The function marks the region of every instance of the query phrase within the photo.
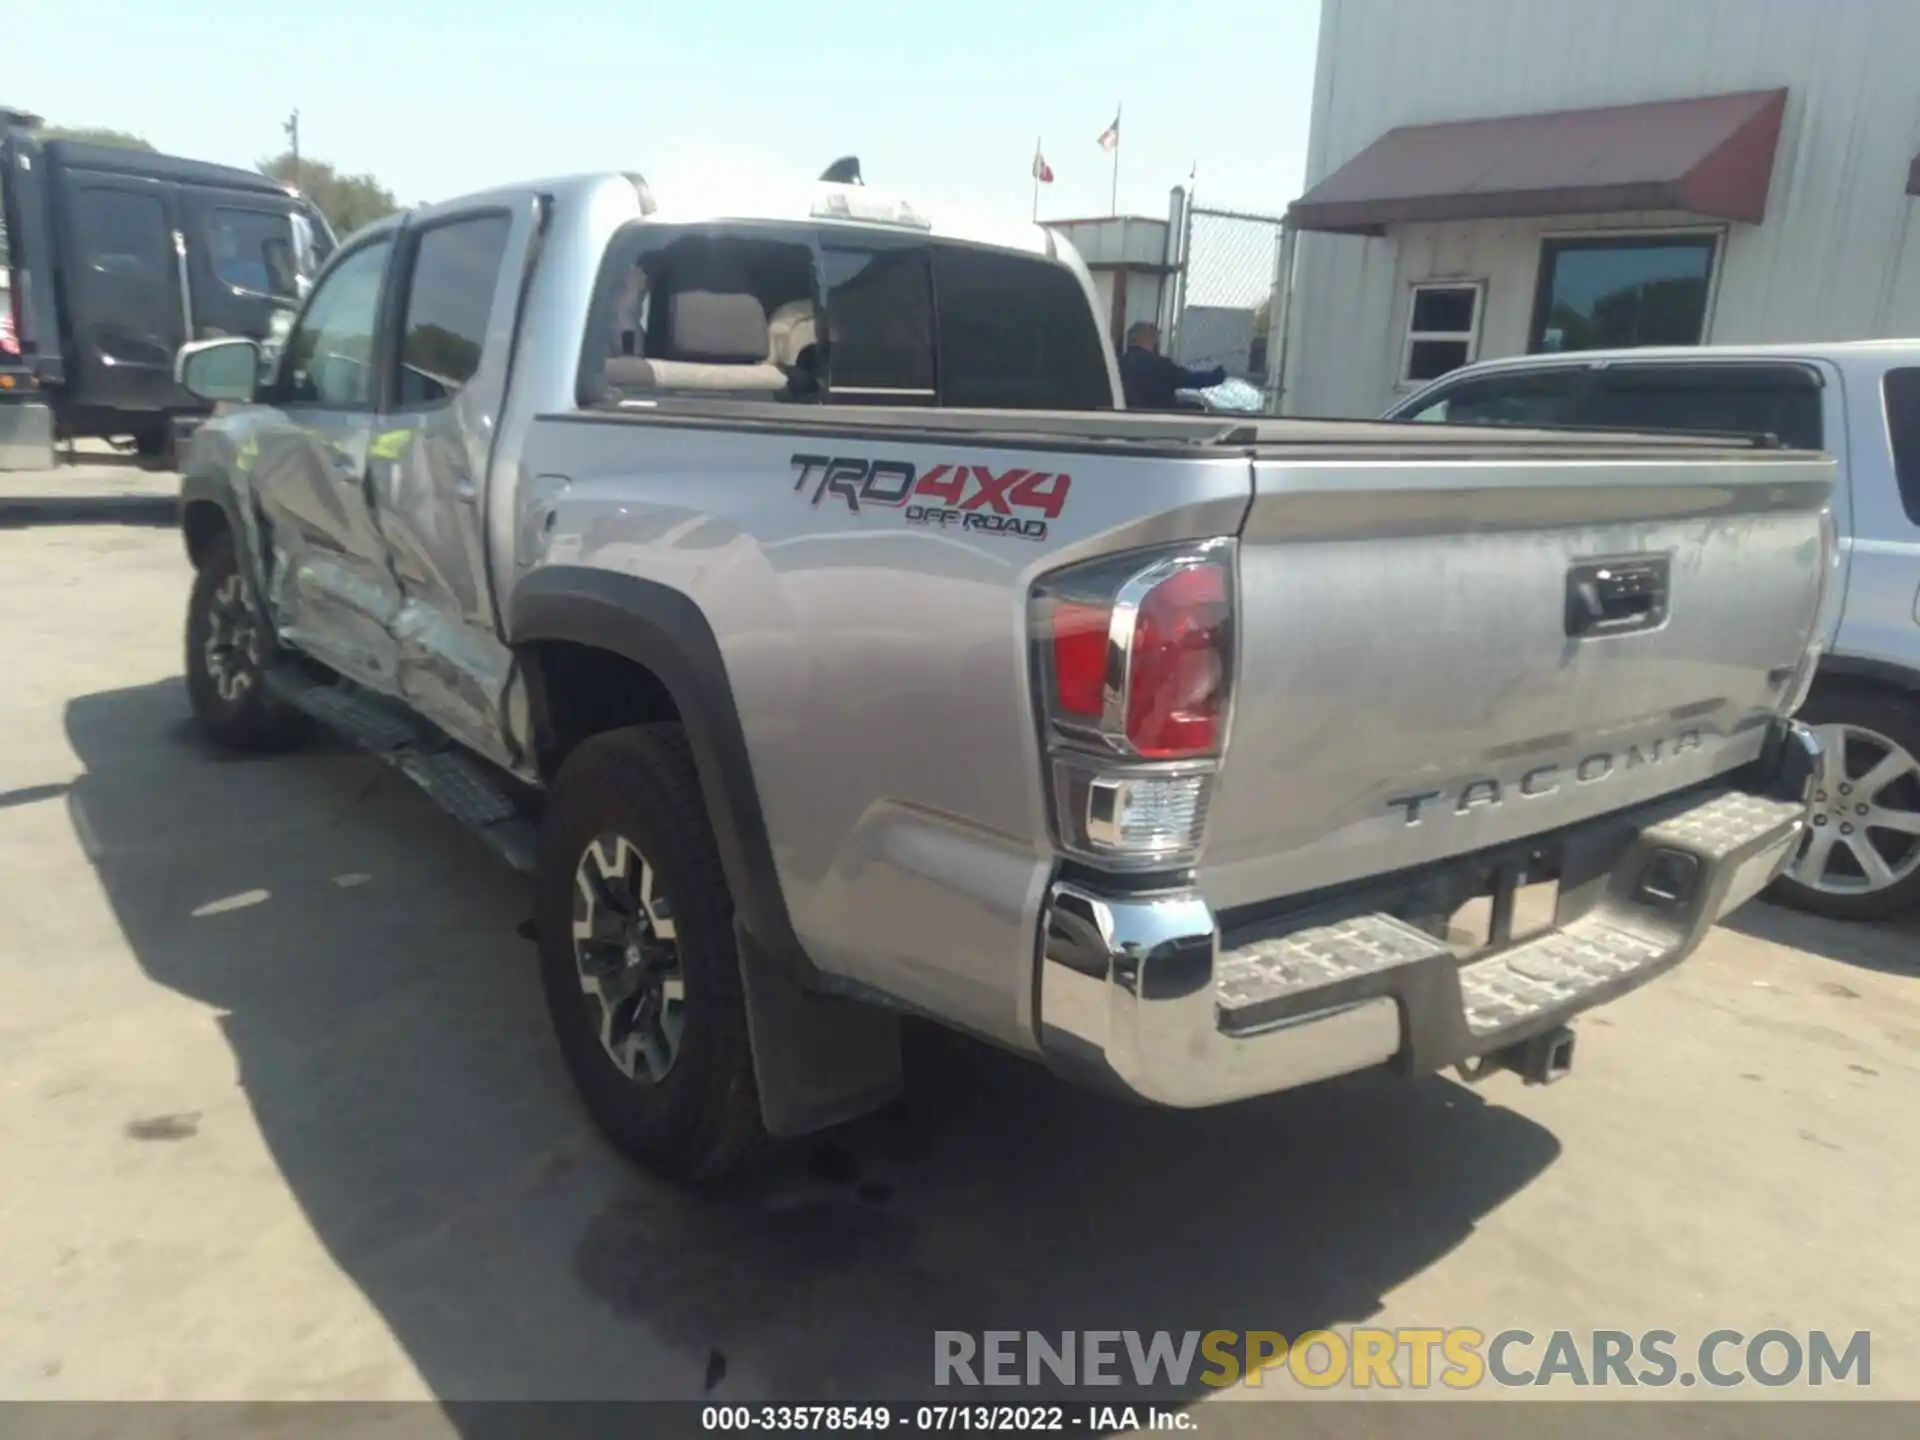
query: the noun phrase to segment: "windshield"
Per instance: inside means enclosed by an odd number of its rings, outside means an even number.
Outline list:
[[[295,264],[300,292],[304,295],[335,247],[334,237],[323,216],[316,209],[293,212],[291,218]]]

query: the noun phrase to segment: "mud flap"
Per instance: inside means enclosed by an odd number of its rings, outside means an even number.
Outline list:
[[[55,468],[58,462],[53,419],[51,408],[44,403],[9,400],[0,404],[0,471],[37,471]]]
[[[899,1017],[879,1007],[807,990],[796,981],[789,968],[757,946],[736,920],[735,926],[742,971],[749,1034],[763,1122],[768,1133],[777,1137],[802,1135],[855,1118],[887,1104],[900,1093],[902,1081]]]

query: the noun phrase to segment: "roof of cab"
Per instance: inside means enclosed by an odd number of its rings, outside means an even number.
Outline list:
[[[51,139],[42,142],[42,149],[51,163],[68,168],[271,194],[290,199],[288,188],[280,181],[256,171],[124,147],[93,144],[73,140]]]
[[[467,206],[477,201],[507,198],[532,191],[550,194],[563,203],[588,203],[609,187],[644,186],[654,208],[645,218],[657,224],[699,224],[723,221],[771,221],[900,233],[902,226],[873,220],[845,220],[815,215],[814,209],[824,195],[837,192],[878,201],[904,201],[929,223],[928,235],[1039,255],[1066,243],[1041,226],[942,207],[930,207],[889,191],[802,179],[789,184],[739,184],[720,181],[697,189],[660,193],[635,174],[601,172],[560,176],[495,187],[422,207],[423,213]]]

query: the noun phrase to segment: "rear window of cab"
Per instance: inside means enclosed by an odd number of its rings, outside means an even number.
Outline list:
[[[628,227],[611,246],[600,277],[580,370],[580,399],[589,406],[677,393],[789,402],[1022,409],[1109,410],[1114,402],[1103,336],[1076,273],[1043,256],[851,227],[723,226],[674,227],[643,223]]]

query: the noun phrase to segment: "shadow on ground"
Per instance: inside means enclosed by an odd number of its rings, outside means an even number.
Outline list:
[[[170,495],[56,495],[0,496],[0,531],[41,526],[97,525],[171,527],[179,524],[179,497]]]
[[[1920,913],[1881,922],[1842,922],[1820,918],[1762,900],[1743,906],[1720,923],[1727,928],[1746,935],[1815,954],[1845,964],[1890,974],[1920,977]]]
[[[935,1329],[1264,1328],[1288,1333],[1367,1318],[1387,1291],[1438,1260],[1556,1157],[1557,1142],[1539,1126],[1448,1082],[1364,1077],[1202,1115],[1150,1112],[1067,1089],[1030,1064],[930,1030],[911,1036],[910,1094],[896,1109],[785,1153],[752,1182],[697,1197],[657,1184],[622,1163],[585,1126],[546,1032],[529,945],[515,935],[525,895],[483,848],[371,761],[332,752],[217,765],[191,736],[178,681],[88,696],[69,704],[68,733],[86,768],[67,798],[139,963],[153,980],[220,1009],[246,1098],[290,1190],[336,1261],[369,1298],[440,1398],[907,1398],[929,1392]]]

